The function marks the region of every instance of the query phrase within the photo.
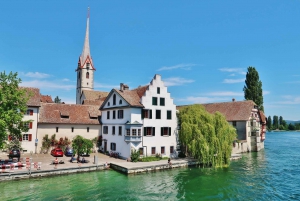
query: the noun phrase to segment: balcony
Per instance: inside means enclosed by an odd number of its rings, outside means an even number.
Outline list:
[[[125,142],[141,142],[142,140],[142,136],[125,136]]]

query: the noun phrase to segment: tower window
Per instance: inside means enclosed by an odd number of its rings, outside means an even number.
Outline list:
[[[87,63],[86,66],[86,67],[88,71],[90,67],[90,63]]]
[[[89,72],[86,73],[86,78],[89,79]]]

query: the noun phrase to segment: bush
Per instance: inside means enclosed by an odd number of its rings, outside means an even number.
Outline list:
[[[132,149],[131,152],[131,161],[133,162],[137,162],[140,156],[140,154],[139,150]]]
[[[178,157],[181,158],[185,158],[186,156],[183,152],[179,152]]]
[[[155,156],[149,156],[151,157],[147,157],[141,158],[141,162],[147,162],[156,161],[160,161],[158,160],[162,159]]]

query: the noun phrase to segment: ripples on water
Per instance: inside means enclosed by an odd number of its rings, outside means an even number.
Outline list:
[[[267,139],[265,143],[265,150],[257,153],[244,154],[242,159],[231,163],[230,167],[221,169],[185,168],[162,171],[154,173],[148,173],[127,176],[114,171],[105,171],[35,179],[17,181],[1,182],[0,186],[1,200],[300,200],[300,132],[276,132],[267,134]]]

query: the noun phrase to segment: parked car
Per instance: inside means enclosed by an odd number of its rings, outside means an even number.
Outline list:
[[[51,155],[55,157],[63,157],[63,152],[61,148],[55,148],[51,150]]]
[[[21,154],[19,149],[13,148],[15,149],[11,149],[9,153],[9,159],[16,158],[18,158],[18,161],[20,161],[20,158]]]
[[[64,151],[65,156],[73,156],[74,153],[72,148],[68,147],[65,149],[65,153]]]

